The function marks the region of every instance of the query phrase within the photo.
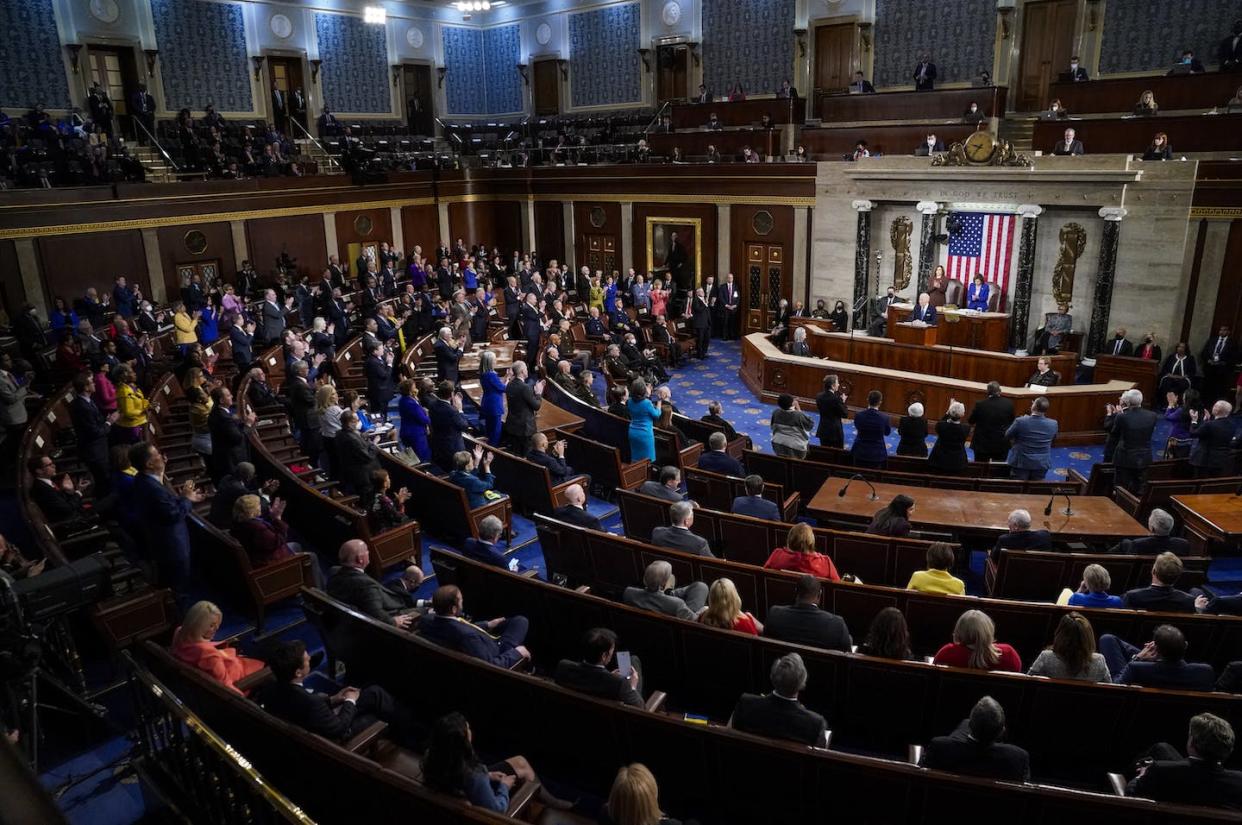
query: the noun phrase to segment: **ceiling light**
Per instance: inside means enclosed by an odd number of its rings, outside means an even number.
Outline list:
[[[383,7],[373,6],[366,6],[364,9],[364,22],[372,24],[385,24],[386,20],[386,11]]]

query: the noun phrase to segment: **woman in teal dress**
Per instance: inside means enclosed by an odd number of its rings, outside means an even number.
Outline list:
[[[656,458],[653,425],[660,417],[660,410],[648,399],[649,391],[646,381],[638,377],[629,384],[630,397],[627,406],[630,416],[629,439],[630,445],[630,463],[645,458],[654,463]]]

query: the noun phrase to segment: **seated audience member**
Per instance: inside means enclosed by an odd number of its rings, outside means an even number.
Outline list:
[[[994,779],[1024,782],[1030,778],[1029,755],[1023,748],[1002,742],[1005,731],[1005,713],[1000,704],[990,696],[983,696],[974,706],[968,718],[962,721],[950,735],[932,738],[919,764],[927,768]]]
[[[1204,73],[1205,69],[1201,61],[1195,56],[1193,51],[1189,49],[1184,49],[1180,58],[1166,74],[1170,76],[1181,73],[1198,74]]]
[[[928,433],[928,423],[924,415],[924,408],[923,404],[916,402],[908,406],[907,415],[900,418],[898,427],[899,441],[896,450],[896,455],[926,458],[928,454],[926,440]]]
[[[373,724],[377,719],[387,722],[406,744],[412,744],[414,727],[411,715],[382,687],[374,684],[363,689],[347,687],[331,695],[307,688],[303,682],[312,671],[312,660],[302,639],[278,642],[265,659],[275,678],[275,684],[263,692],[263,705],[268,712],[290,723],[337,743],[341,743]]]
[[[628,586],[623,593],[623,602],[634,607],[693,621],[706,606],[708,587],[702,582],[694,582],[677,589],[671,566],[667,561],[656,561],[649,564],[644,572],[643,587]]]
[[[912,498],[903,494],[897,494],[889,504],[877,511],[866,529],[865,533],[895,537],[908,536],[912,530],[908,517],[915,503]]]
[[[1051,535],[1046,529],[1030,530],[1031,518],[1028,511],[1020,509],[1010,512],[1007,521],[1007,532],[998,537],[990,554],[991,561],[999,562],[999,554],[1002,549],[1027,550],[1050,550],[1052,546]]]
[[[707,607],[698,617],[698,622],[711,626],[740,632],[757,636],[763,634],[763,625],[751,614],[742,610],[741,599],[732,580],[724,577],[714,581],[709,589]]]
[[[781,513],[777,504],[763,497],[764,481],[762,477],[756,474],[752,474],[745,477],[746,495],[735,497],[731,506],[731,513],[775,521],[781,521]]]
[[[1029,386],[1042,386],[1049,387],[1056,386],[1060,384],[1061,377],[1059,373],[1051,368],[1049,359],[1043,357],[1037,358],[1037,369],[1028,379],[1026,383]]]
[[[34,455],[27,461],[27,468],[33,478],[29,493],[31,499],[39,508],[41,513],[49,524],[56,525],[85,518],[88,513],[82,494],[77,490],[72,478],[68,473],[58,474],[54,459],[47,455]]]
[[[433,593],[432,604],[433,612],[424,616],[419,623],[418,634],[430,641],[504,668],[511,668],[520,661],[531,659],[531,654],[523,645],[528,630],[528,620],[520,615],[474,622],[464,617],[462,592],[455,585],[442,585]]]
[[[849,92],[857,94],[873,94],[875,91],[872,85],[865,77],[863,71],[855,71],[854,78],[849,87]]]
[[[765,636],[783,641],[831,650],[850,651],[853,642],[844,620],[839,616],[819,607],[823,584],[810,574],[798,577],[795,590],[795,602],[791,605],[774,606],[769,609],[764,629]]]
[[[1053,146],[1052,155],[1067,156],[1083,155],[1085,150],[1082,141],[1076,138],[1075,130],[1071,128],[1067,128],[1064,133],[1062,140],[1058,140]]]
[[[26,557],[17,546],[0,534],[0,571],[16,580],[34,577],[42,573],[46,565],[46,559],[31,560]]]
[[[708,414],[702,416],[701,420],[712,425],[722,428],[727,441],[735,439],[738,435],[734,427],[727,420],[722,417],[723,410],[723,406],[718,400],[711,400],[708,405]]]
[[[927,593],[935,593],[955,595],[965,595],[964,582],[949,572],[955,560],[954,552],[952,546],[943,542],[937,542],[929,545],[926,556],[927,570],[913,572],[906,589]]]
[[[933,133],[928,133],[924,141],[915,147],[913,154],[916,156],[925,157],[944,151],[944,143]]]
[[[407,630],[418,617],[419,607],[412,595],[422,583],[425,574],[418,566],[411,564],[393,586],[385,585],[367,573],[369,562],[369,549],[366,543],[358,538],[343,542],[338,553],[339,566],[332,571],[325,588],[329,596],[380,622]]]
[[[1136,103],[1133,110],[1135,115],[1146,116],[1153,116],[1158,114],[1159,107],[1154,97],[1154,93],[1150,90],[1144,90],[1140,95],[1139,99]]]
[[[729,726],[737,730],[757,735],[796,742],[815,747],[827,747],[827,726],[824,717],[805,708],[797,699],[807,682],[807,672],[800,654],[789,653],[776,660],[769,671],[773,692],[761,696],[745,693],[739,698],[729,721]]]
[[[683,825],[682,821],[667,816],[660,810],[658,785],[653,774],[640,762],[619,768],[604,808],[600,812],[599,825]],[[684,825],[696,825],[695,820],[688,820]]]
[[[1122,597],[1107,593],[1111,586],[1111,577],[1107,569],[1098,564],[1090,564],[1084,569],[1083,578],[1076,592],[1069,596],[1067,604],[1074,607],[1116,608],[1122,607]]]
[[[1195,715],[1190,721],[1187,745],[1187,756],[1184,760],[1175,747],[1167,742],[1157,743],[1150,748],[1145,759],[1141,761],[1136,776],[1127,784],[1126,795],[1167,803],[1220,807],[1236,811],[1242,810],[1242,771],[1223,768],[1223,764],[1232,754],[1235,743],[1235,733],[1228,721],[1209,713]]]
[[[652,529],[651,543],[660,546],[679,550],[703,557],[714,557],[707,540],[691,531],[694,519],[694,508],[692,503],[687,501],[676,501],[670,507],[671,526],[658,526]]]
[[[1096,682],[1112,682],[1104,657],[1096,651],[1095,634],[1089,621],[1081,614],[1075,611],[1063,615],[1057,627],[1052,645],[1040,653],[1029,669],[1029,675],[1060,679],[1072,679]]]
[[[573,484],[566,488],[563,494],[566,504],[555,509],[552,514],[553,518],[582,527],[603,532],[604,528],[598,518],[590,514],[586,509],[586,494],[581,484]]]
[[[1021,672],[1022,668],[1020,657],[1010,645],[995,642],[995,627],[989,616],[978,610],[968,610],[959,617],[954,629],[952,642],[943,646],[936,654],[933,661],[937,664],[976,669]]]
[[[554,680],[561,686],[601,698],[617,701],[639,708],[644,708],[641,681],[641,666],[636,656],[631,656],[631,666],[629,674],[622,674],[616,669],[608,669],[615,661],[617,635],[607,628],[594,628],[587,631],[582,642],[582,658],[578,661],[563,659],[556,666]]]
[[[526,455],[527,459],[546,468],[553,486],[559,485],[578,475],[573,468],[564,459],[566,441],[558,439],[555,443],[550,444],[546,434],[538,432],[531,437],[531,451]]]
[[[422,761],[422,781],[431,789],[450,796],[467,800],[472,806],[501,813],[508,810],[511,790],[522,783],[540,781],[528,761],[524,756],[513,756],[492,765],[485,765],[479,761],[472,744],[472,731],[465,717],[456,711],[434,721],[427,748]],[[552,808],[567,809],[571,806],[541,787],[538,795],[541,802]]]
[[[1217,615],[1242,615],[1242,594],[1223,596],[1209,596],[1198,588],[1194,588],[1196,612]]]
[[[871,622],[866,639],[857,649],[858,654],[901,660],[911,660],[915,658],[912,652],[908,626],[904,616],[899,609],[890,606],[882,609]]]
[[[388,471],[381,468],[372,472],[372,495],[367,507],[368,520],[372,532],[377,534],[404,524],[410,520],[405,509],[406,503],[412,497],[407,487],[399,488],[395,493],[391,492],[392,481]]]
[[[211,499],[211,506],[209,520],[217,526],[227,530],[232,521],[233,507],[238,498],[247,494],[258,495],[265,512],[269,504],[270,496],[279,489],[279,481],[272,479],[260,485],[257,480],[255,466],[249,462],[239,462],[233,472],[225,476],[217,483],[215,492]]]
[[[188,609],[181,625],[175,630],[170,649],[174,657],[202,671],[225,686],[240,693],[240,689],[236,687],[236,682],[263,669],[264,663],[260,660],[239,655],[234,648],[213,641],[222,621],[222,611],[210,601],[199,601]]]
[[[685,498],[680,491],[681,474],[679,469],[671,465],[666,465],[661,468],[658,482],[650,479],[646,480],[637,491],[642,494],[674,502],[681,501]]]
[[[1154,629],[1152,637],[1141,649],[1111,634],[1102,634],[1099,639],[1099,649],[1106,661],[1113,683],[1168,689],[1213,691],[1216,679],[1211,665],[1204,663],[1190,663],[1185,660],[1187,642],[1182,632],[1172,625],[1164,624]]]
[[[826,555],[816,552],[813,530],[807,523],[802,522],[794,525],[789,531],[787,538],[787,547],[774,549],[763,565],[768,569],[796,571],[835,581],[840,580],[840,576],[831,558]]]
[[[1193,613],[1195,609],[1195,597],[1174,587],[1183,570],[1183,564],[1180,558],[1172,553],[1166,552],[1157,556],[1153,564],[1151,583],[1148,587],[1129,590],[1122,598],[1122,607],[1155,611]]]
[[[1173,151],[1166,133],[1162,132],[1156,132],[1151,143],[1143,153],[1142,158],[1145,161],[1173,160]]]
[[[499,518],[493,515],[488,515],[481,520],[478,526],[479,538],[468,537],[463,541],[462,554],[467,557],[501,568],[508,568],[509,561],[497,544],[504,530],[504,524]]]
[[[727,438],[724,432],[714,432],[708,438],[708,449],[700,455],[698,467],[704,470],[738,477],[745,476],[745,469],[741,463],[726,452]]]
[[[257,569],[288,558],[295,554],[304,555],[299,544],[287,542],[288,526],[282,518],[286,503],[280,498],[274,498],[265,516],[260,496],[252,494],[247,494],[239,497],[234,503],[232,524],[229,531],[246,553],[253,568]],[[317,587],[322,586],[323,577],[318,558],[312,553],[305,553],[311,561],[311,571]]]
[[[1155,508],[1150,513],[1147,523],[1151,535],[1138,539],[1124,539],[1107,552],[1138,555],[1151,555],[1166,552],[1171,552],[1179,556],[1191,555],[1190,543],[1184,538],[1174,537],[1170,535],[1175,523],[1173,517],[1163,509]]]
[[[454,454],[454,471],[448,475],[448,480],[467,491],[468,505],[471,509],[482,507],[489,503],[487,492],[494,492],[495,476],[489,471],[493,455],[489,450],[486,454],[481,446],[475,446],[473,452],[464,450]]]

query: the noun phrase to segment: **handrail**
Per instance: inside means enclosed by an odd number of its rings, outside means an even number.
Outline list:
[[[671,104],[671,101],[666,100],[657,111],[651,120],[643,130],[644,137],[651,134],[654,126],[659,120],[666,109],[670,108]]]
[[[339,168],[340,165],[332,154],[328,152],[321,142],[315,137],[311,135],[307,129],[299,122],[293,118],[288,118],[288,121],[302,131],[305,138],[311,141],[328,159],[331,164]]]
[[[168,162],[175,172],[180,172],[181,170],[179,166],[154,136],[139,119],[135,118],[133,122],[147,135],[151,142],[159,151],[163,158]]]

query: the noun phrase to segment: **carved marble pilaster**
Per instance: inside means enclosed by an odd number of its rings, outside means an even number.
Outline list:
[[[939,203],[923,201],[915,206],[922,215],[919,254],[917,289],[913,300],[917,301],[917,296],[927,290],[933,265],[935,246],[934,236],[935,232],[936,216],[939,210]]]
[[[1035,261],[1035,251],[1037,236],[1037,220],[1043,209],[1039,205],[1024,204],[1017,207],[1021,225],[1017,268],[1011,312],[1011,328],[1010,347],[1016,352],[1025,354],[1028,330]]]
[[[854,307],[863,306],[853,314],[853,323],[855,328],[865,328],[867,324],[867,306],[871,224],[871,211],[875,205],[869,200],[854,200],[851,205],[858,213],[856,230],[855,267],[853,295]]]
[[[1099,210],[1099,215],[1105,222],[1101,243],[1099,261],[1089,331],[1083,355],[1091,358],[1103,345],[1108,334],[1113,291],[1116,274],[1116,263],[1120,225],[1127,212],[1124,208],[1105,207]]]

